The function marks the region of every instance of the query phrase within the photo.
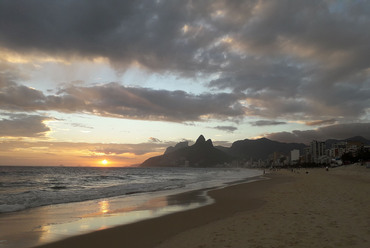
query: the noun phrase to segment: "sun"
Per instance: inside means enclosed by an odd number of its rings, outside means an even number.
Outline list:
[[[100,162],[104,165],[107,165],[108,163],[109,162],[105,159]]]

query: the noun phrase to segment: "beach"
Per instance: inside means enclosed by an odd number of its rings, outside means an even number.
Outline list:
[[[215,247],[357,247],[366,248],[370,247],[370,170],[360,166],[349,166],[326,170],[322,168],[315,169],[285,170],[273,171],[265,175],[266,179],[250,183],[243,183],[207,192],[215,200],[215,204],[134,223],[77,236],[39,247],[116,247],[154,247],[158,248],[175,247],[192,247],[196,248]]]

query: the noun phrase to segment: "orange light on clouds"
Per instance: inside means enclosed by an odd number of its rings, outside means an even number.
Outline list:
[[[19,165],[42,166],[61,166],[96,167],[120,167],[137,166],[150,157],[161,155],[163,151],[155,152],[151,152],[138,155],[132,152],[128,152],[121,154],[111,154],[108,156],[104,153],[90,152],[96,150],[96,147],[112,147],[112,144],[107,145],[99,143],[79,143],[67,142],[23,141],[13,140],[4,142],[0,142],[0,165]],[[127,145],[128,150],[134,150],[137,145]]]

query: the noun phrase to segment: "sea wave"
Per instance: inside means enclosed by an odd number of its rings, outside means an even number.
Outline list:
[[[0,213],[11,212],[42,206],[74,202],[78,202],[96,199],[158,191],[179,189],[181,188],[189,190],[213,187],[245,178],[260,175],[261,171],[244,169],[206,169],[184,168],[81,168],[20,167],[14,168],[8,167],[4,168],[0,167],[0,171],[3,175],[0,180],[0,184],[4,186],[0,192]]]

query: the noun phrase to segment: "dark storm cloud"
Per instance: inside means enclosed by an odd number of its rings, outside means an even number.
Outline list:
[[[366,26],[370,24],[370,19],[365,10],[370,10],[370,5],[364,1],[349,2],[325,1],[260,1],[259,9],[249,22],[244,25],[235,36],[239,38],[240,44],[251,55],[239,60],[233,60],[230,66],[233,70],[224,70],[220,77],[210,82],[210,86],[240,90],[246,90],[251,103],[256,108],[250,113],[270,117],[282,116],[286,118],[293,113],[298,119],[304,116],[309,118],[341,115],[355,118],[365,114],[369,101],[369,73],[370,61],[369,57],[363,55],[370,52],[370,42]]]
[[[146,88],[137,88],[127,87],[114,83],[98,86],[85,87],[71,86],[61,89],[57,95],[44,95],[41,91],[13,83],[9,83],[4,87],[0,87],[0,108],[4,110],[13,111],[27,111],[52,110],[70,113],[73,112],[87,112],[92,114],[122,118],[150,120],[159,120],[179,122],[202,120],[215,118],[220,119],[230,119],[237,118],[244,115],[244,107],[238,102],[245,96],[242,94],[228,93],[206,94],[195,95],[180,91],[155,90]]]
[[[79,0],[51,1],[33,0],[14,1],[6,0],[0,2],[0,47],[23,53],[39,53],[70,58],[82,58],[105,57],[119,70],[126,70],[127,66],[134,63],[156,72],[170,72],[185,76],[209,75],[213,78],[208,85],[216,89],[229,89],[235,92],[245,92],[248,108],[246,114],[266,118],[282,118],[307,121],[333,119],[340,115],[344,119],[357,120],[368,114],[370,103],[370,38],[368,28],[370,24],[370,3],[366,1],[296,0],[269,1],[265,0],[231,1],[224,0],[184,1],[155,1],[149,0],[135,1],[99,0],[85,1]],[[143,111],[130,110],[130,106],[123,109],[113,101],[112,108],[108,107],[106,114],[143,118],[149,110],[154,110],[154,116],[171,116],[175,121],[182,118],[164,110],[160,103],[156,102],[157,109],[151,109],[142,102]],[[74,112],[73,106],[87,105],[87,111],[91,111],[92,105],[69,94],[70,98],[48,97],[49,102]],[[177,104],[182,104],[192,97],[199,103],[199,98],[180,92],[152,92],[146,95],[150,103],[150,96],[165,96],[164,102],[176,103],[171,98],[179,97]],[[184,117],[196,121],[202,115],[210,113],[214,116],[214,111],[208,110]],[[202,99],[209,100],[208,105],[214,103],[213,96],[203,94]],[[137,89],[134,93],[130,88],[132,94],[146,94],[144,90]],[[24,88],[24,95],[38,93]],[[182,108],[172,110],[189,113]],[[101,94],[112,95],[102,89]],[[103,101],[97,105],[105,105]],[[98,106],[94,106],[102,114]]]
[[[33,115],[9,114],[4,118],[0,119],[0,137],[37,137],[44,136],[46,132],[50,131],[49,127],[48,127],[42,122],[51,119],[43,116]]]
[[[367,139],[370,139],[370,123],[352,123],[350,124],[339,124],[322,127],[314,130],[306,130],[302,131],[298,130],[295,130],[291,132],[283,132],[271,133],[264,136],[270,139],[284,142],[289,142],[308,143],[313,140],[317,140],[324,141],[328,139],[343,139],[350,138],[356,136],[361,136]]]
[[[260,121],[251,122],[251,125],[254,126],[265,126],[278,125],[282,125],[287,123],[285,122],[278,121],[264,120],[258,120]]]
[[[81,0],[73,1],[48,1],[37,0],[33,1],[1,1],[0,6],[0,32],[4,34],[0,38],[0,45],[18,51],[45,52],[49,54],[60,56],[106,57],[120,65],[125,65],[135,62],[155,70],[167,70],[185,68],[195,70],[196,66],[191,63],[196,50],[203,45],[207,46],[212,38],[211,32],[204,30],[197,34],[196,40],[192,35],[183,38],[181,29],[190,20],[199,21],[203,18],[185,1],[126,1],[108,0],[103,2],[98,0],[86,1]],[[206,8],[205,4],[202,8]]]

